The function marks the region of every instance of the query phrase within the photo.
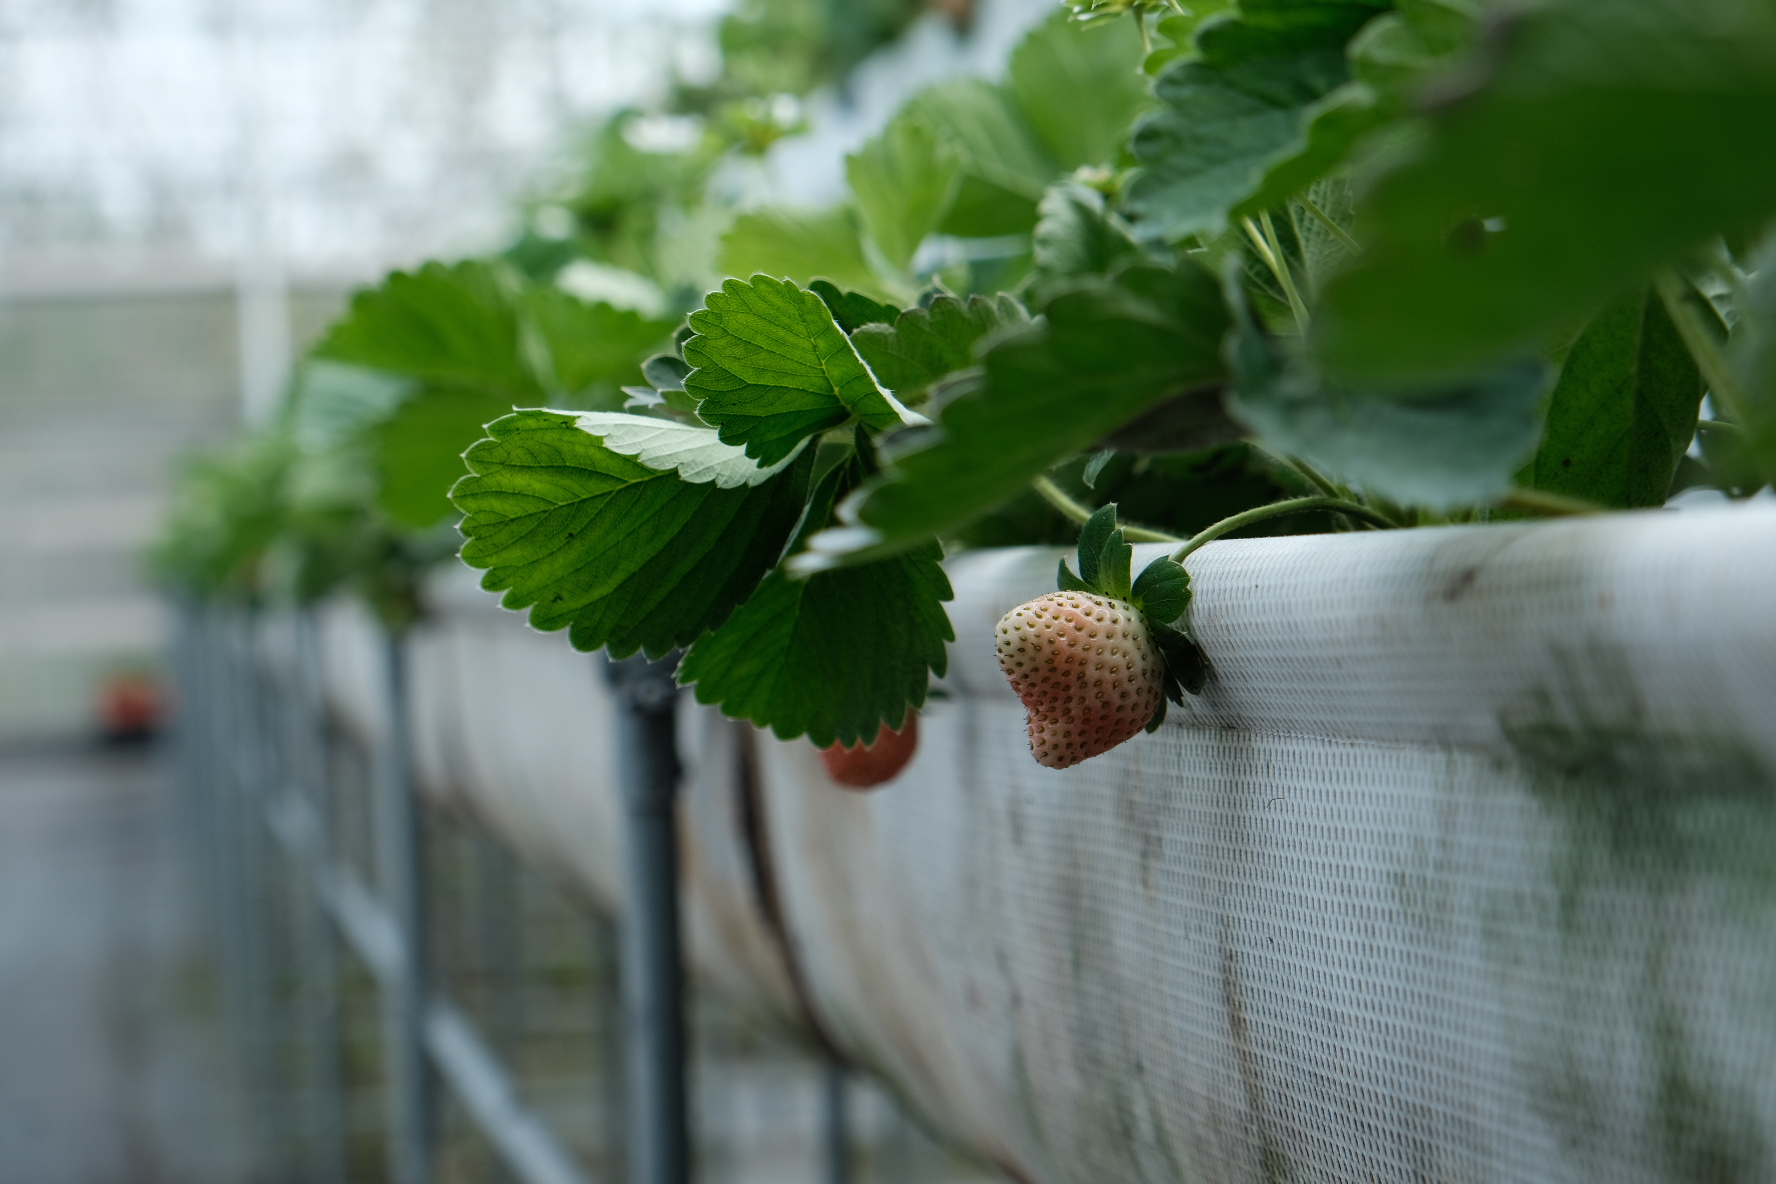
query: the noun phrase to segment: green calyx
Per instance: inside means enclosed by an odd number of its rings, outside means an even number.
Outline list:
[[[1188,632],[1187,616],[1191,595],[1188,572],[1171,556],[1159,556],[1131,580],[1133,551],[1117,521],[1117,506],[1113,502],[1098,509],[1082,527],[1078,547],[1078,574],[1071,571],[1063,558],[1058,566],[1057,581],[1061,591],[1077,591],[1131,603],[1141,614],[1161,657],[1164,695],[1146,731],[1155,732],[1166,717],[1166,700],[1183,705],[1185,692],[1200,695],[1210,673],[1207,660]]]

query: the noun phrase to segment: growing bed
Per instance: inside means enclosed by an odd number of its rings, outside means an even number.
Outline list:
[[[705,981],[882,1076],[941,1130],[1022,1179],[1048,1184],[1152,1180],[1761,1180],[1776,1174],[1776,860],[1776,616],[1776,509],[1764,506],[1537,524],[1220,542],[1193,556],[1194,626],[1215,671],[1207,690],[1153,734],[1064,773],[1037,767],[991,648],[992,624],[1006,608],[1052,587],[1054,549],[979,551],[954,559],[952,670],[923,718],[921,751],[899,779],[869,795],[834,787],[807,741],[778,742],[683,700],[679,744],[689,766],[680,821],[690,958]],[[454,576],[440,615],[415,641],[417,729],[428,792],[468,807],[525,851],[620,910],[622,878],[607,696],[595,661],[529,629]],[[362,619],[336,612],[326,634],[337,705],[375,728]]]

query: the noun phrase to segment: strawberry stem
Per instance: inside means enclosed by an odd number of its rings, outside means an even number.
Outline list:
[[[1092,518],[1093,510],[1072,498],[1049,478],[1044,475],[1033,479],[1032,486],[1048,503],[1074,523],[1082,526]],[[1131,542],[1158,542],[1171,543],[1184,541],[1177,536],[1159,531],[1123,523],[1121,527],[1124,537]]]
[[[1369,522],[1381,528],[1392,528],[1399,525],[1371,508],[1344,498],[1325,496],[1309,496],[1265,505],[1230,516],[1194,535],[1172,555],[1173,561],[1181,562],[1197,549],[1231,532],[1260,521],[1291,514],[1322,510],[1331,511]]]

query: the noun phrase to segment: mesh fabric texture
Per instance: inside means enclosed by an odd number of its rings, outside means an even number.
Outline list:
[[[832,786],[810,744],[757,737],[756,801],[739,810],[736,732],[686,703],[685,893],[691,956],[709,979],[780,1018],[809,1006],[823,1035],[892,1085],[934,1125],[1019,1179],[1044,1184],[1323,1181],[1769,1181],[1776,1175],[1776,510],[1757,508],[1565,522],[1215,543],[1192,558],[1193,625],[1215,670],[1207,690],[1160,729],[1068,771],[1041,769],[1026,750],[1022,711],[997,667],[992,626],[1009,607],[1052,589],[1056,550],[988,551],[954,560],[952,675],[922,721],[920,753],[899,779],[867,795]],[[599,672],[558,638],[536,637],[466,590],[416,644],[421,766],[541,861],[620,906],[618,817]],[[766,859],[777,915],[766,916],[754,880]],[[335,701],[368,714],[364,690],[339,685]]]
[[[1021,712],[993,661],[991,624],[1010,606],[1050,589],[1057,551],[989,552],[953,563],[958,639],[950,696],[927,713],[920,755],[899,780],[868,799],[834,792],[803,745],[773,746],[766,782],[790,928],[827,1028],[941,1123],[1021,1178],[1034,1181],[1744,1181],[1776,1179],[1776,614],[1776,514],[1760,510],[1222,543],[1193,558],[1194,624],[1216,673],[1206,693],[1160,730],[1070,771],[1042,770],[1024,749]]]

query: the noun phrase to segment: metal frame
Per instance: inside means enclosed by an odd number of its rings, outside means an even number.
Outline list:
[[[292,1180],[299,1127],[307,1125],[310,1169],[304,1180],[344,1181],[346,1174],[339,1031],[338,945],[342,941],[368,968],[381,996],[388,1096],[388,1178],[396,1184],[431,1184],[441,1086],[457,1099],[504,1165],[521,1184],[590,1184],[590,1178],[540,1118],[521,1101],[512,1075],[472,1021],[428,976],[422,834],[413,778],[405,639],[390,635],[384,647],[384,690],[389,730],[376,756],[373,792],[377,888],[332,851],[324,752],[325,719],[313,622],[298,622],[294,686],[276,686],[255,645],[256,624],[251,614],[186,607],[177,659],[185,709],[181,745],[183,808],[220,957],[227,1010],[239,1047],[266,1180]],[[279,871],[294,878],[297,1016],[272,1015],[280,1007],[272,951],[278,918],[272,906],[269,877]],[[283,1097],[284,1033],[300,1030],[306,1042],[302,1097]]]
[[[609,664],[606,669],[619,703],[618,747],[621,790],[627,816],[627,882],[629,910],[622,927],[621,967],[629,1105],[629,1177],[633,1184],[688,1184],[692,1170],[685,1067],[684,992],[678,889],[678,861],[675,807],[680,768],[675,745],[676,658],[650,663],[639,657]]]
[[[432,1184],[443,1098],[456,1099],[502,1164],[520,1184],[590,1184],[590,1177],[536,1113],[524,1104],[499,1049],[512,1046],[521,1020],[511,984],[521,934],[494,913],[517,898],[514,857],[481,839],[470,920],[482,961],[498,978],[488,1040],[430,973],[423,814],[414,783],[407,640],[385,635],[381,655],[386,732],[374,750],[370,783],[374,883],[334,849],[332,730],[323,693],[318,631],[311,614],[296,616],[292,652],[274,663],[265,644],[264,618],[250,611],[186,604],[174,656],[182,697],[180,803],[219,957],[224,995],[266,1180],[344,1184],[348,1180],[341,947],[367,967],[379,995],[387,1114],[387,1175],[392,1184]],[[694,1174],[675,809],[681,771],[675,740],[675,657],[602,663],[616,700],[620,788],[627,818],[628,909],[619,927],[625,1089],[606,1102],[627,1124],[605,1123],[629,1184],[689,1184]],[[825,1076],[820,1174],[831,1184],[850,1184],[845,1070],[834,1063]]]

